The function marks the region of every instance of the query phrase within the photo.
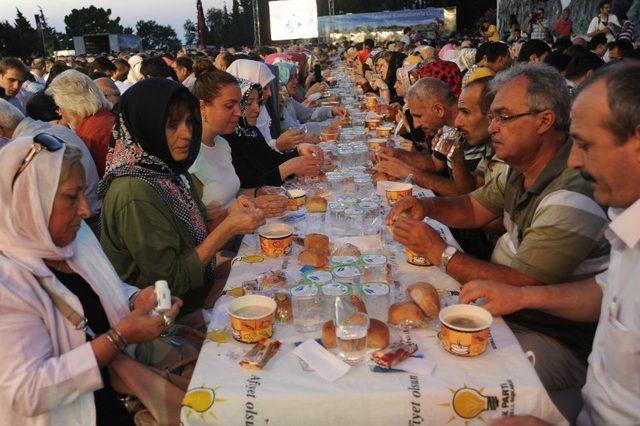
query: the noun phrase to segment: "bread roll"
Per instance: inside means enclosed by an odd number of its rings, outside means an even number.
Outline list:
[[[412,300],[418,305],[428,318],[432,319],[437,318],[440,310],[440,303],[438,294],[435,288],[430,283],[424,282],[417,282],[410,285],[407,289],[407,293]]]
[[[399,302],[392,305],[389,309],[389,323],[398,326],[403,326],[418,327],[426,325],[427,321],[427,318],[423,312],[418,306],[418,305],[411,301],[406,301],[404,302]]]
[[[361,298],[356,295],[351,295],[353,296],[350,296],[349,300],[355,307],[358,312],[367,313],[366,305],[365,304]]]
[[[312,213],[320,213],[326,212],[327,208],[327,200],[319,196],[312,196],[307,198],[305,205],[307,212]]]
[[[367,336],[367,347],[378,350],[386,347],[389,343],[389,329],[385,323],[376,319],[370,319],[370,324]]]
[[[299,207],[298,206],[297,202],[293,199],[288,199],[287,202],[287,209],[290,211],[297,211]]]
[[[390,337],[387,325],[381,321],[374,319],[370,319],[369,329],[367,335],[367,347],[375,349],[382,349],[388,346]],[[323,323],[321,341],[323,346],[328,349],[336,347],[336,334],[335,325],[333,319]]]
[[[300,265],[306,265],[310,266],[314,268],[320,268],[324,267],[327,263],[328,259],[325,252],[315,249],[308,249],[301,252],[298,256],[297,260]]]
[[[305,250],[312,249],[322,251],[328,257],[330,250],[330,243],[329,239],[326,235],[313,233],[305,236],[304,242],[304,246]]]
[[[334,256],[345,256],[345,255],[358,257],[362,254],[361,253],[357,246],[347,243],[343,245],[342,245],[337,248],[336,248],[332,254]]]
[[[323,324],[321,340],[322,344],[325,348],[330,349],[336,347],[336,335],[334,321],[330,320]]]

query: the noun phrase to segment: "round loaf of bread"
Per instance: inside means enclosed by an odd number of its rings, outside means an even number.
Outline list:
[[[326,235],[314,233],[310,233],[312,234],[307,234],[304,240],[304,246],[305,250],[313,249],[322,251],[328,256],[330,252],[330,240]]]
[[[388,346],[390,338],[389,330],[387,326],[384,322],[374,319],[370,319],[370,323],[367,335],[367,347],[378,350],[378,349],[382,349]],[[328,349],[335,348],[336,346],[336,334],[335,325],[333,319],[323,323],[321,341],[323,346]]]
[[[327,262],[328,258],[325,251],[314,249],[306,249],[299,254],[297,258],[299,265],[306,265],[310,266],[314,268],[321,268],[325,266]]]
[[[428,318],[432,319],[437,318],[440,310],[440,303],[438,294],[435,288],[430,283],[424,282],[417,282],[410,285],[407,289],[407,294],[420,308]]]
[[[411,301],[397,302],[389,307],[389,323],[396,326],[420,327],[426,325],[427,321],[427,318],[423,312],[418,306],[418,305]]]
[[[326,212],[327,208],[327,201],[323,197],[317,196],[312,196],[307,198],[305,205],[306,209],[308,213],[317,213]]]

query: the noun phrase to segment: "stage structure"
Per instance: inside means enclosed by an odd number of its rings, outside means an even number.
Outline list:
[[[282,0],[280,1],[270,1],[269,3],[271,38],[273,41],[318,38],[318,21],[316,0]]]
[[[456,31],[456,7],[451,8],[431,8],[339,15],[318,17],[318,30],[320,41],[335,43],[345,38],[352,42],[361,42],[366,38],[372,38],[377,41],[392,40],[399,40],[402,35],[403,29],[408,26],[432,39],[444,36]]]

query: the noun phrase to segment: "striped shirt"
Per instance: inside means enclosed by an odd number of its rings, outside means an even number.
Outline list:
[[[572,145],[567,142],[547,166],[529,190],[523,189],[524,175],[513,169],[501,174],[471,194],[474,199],[498,216],[502,215],[506,232],[500,239],[492,257],[493,261],[510,267],[545,284],[559,283],[571,279],[594,275],[606,269],[608,265],[609,246],[603,234],[608,222],[605,213],[591,197],[591,188],[578,172],[567,168],[566,163]]]
[[[606,214],[591,197],[592,192],[590,186],[581,176],[579,172],[567,168],[567,161],[572,144],[567,142],[556,154],[530,188],[524,189],[524,175],[511,168],[497,176],[471,194],[474,199],[497,216],[502,215],[506,232],[499,240],[492,255],[492,262],[505,265],[545,284],[552,284],[575,280],[595,275],[608,267],[610,247],[604,235],[608,222]],[[566,344],[585,360],[590,350],[595,326],[575,323],[552,316],[539,311],[521,311],[507,317],[512,321],[557,339]]]

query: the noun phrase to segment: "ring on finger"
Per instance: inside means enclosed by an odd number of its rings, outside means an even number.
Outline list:
[[[170,327],[173,323],[173,319],[167,315],[165,314],[162,315],[166,327]]]

